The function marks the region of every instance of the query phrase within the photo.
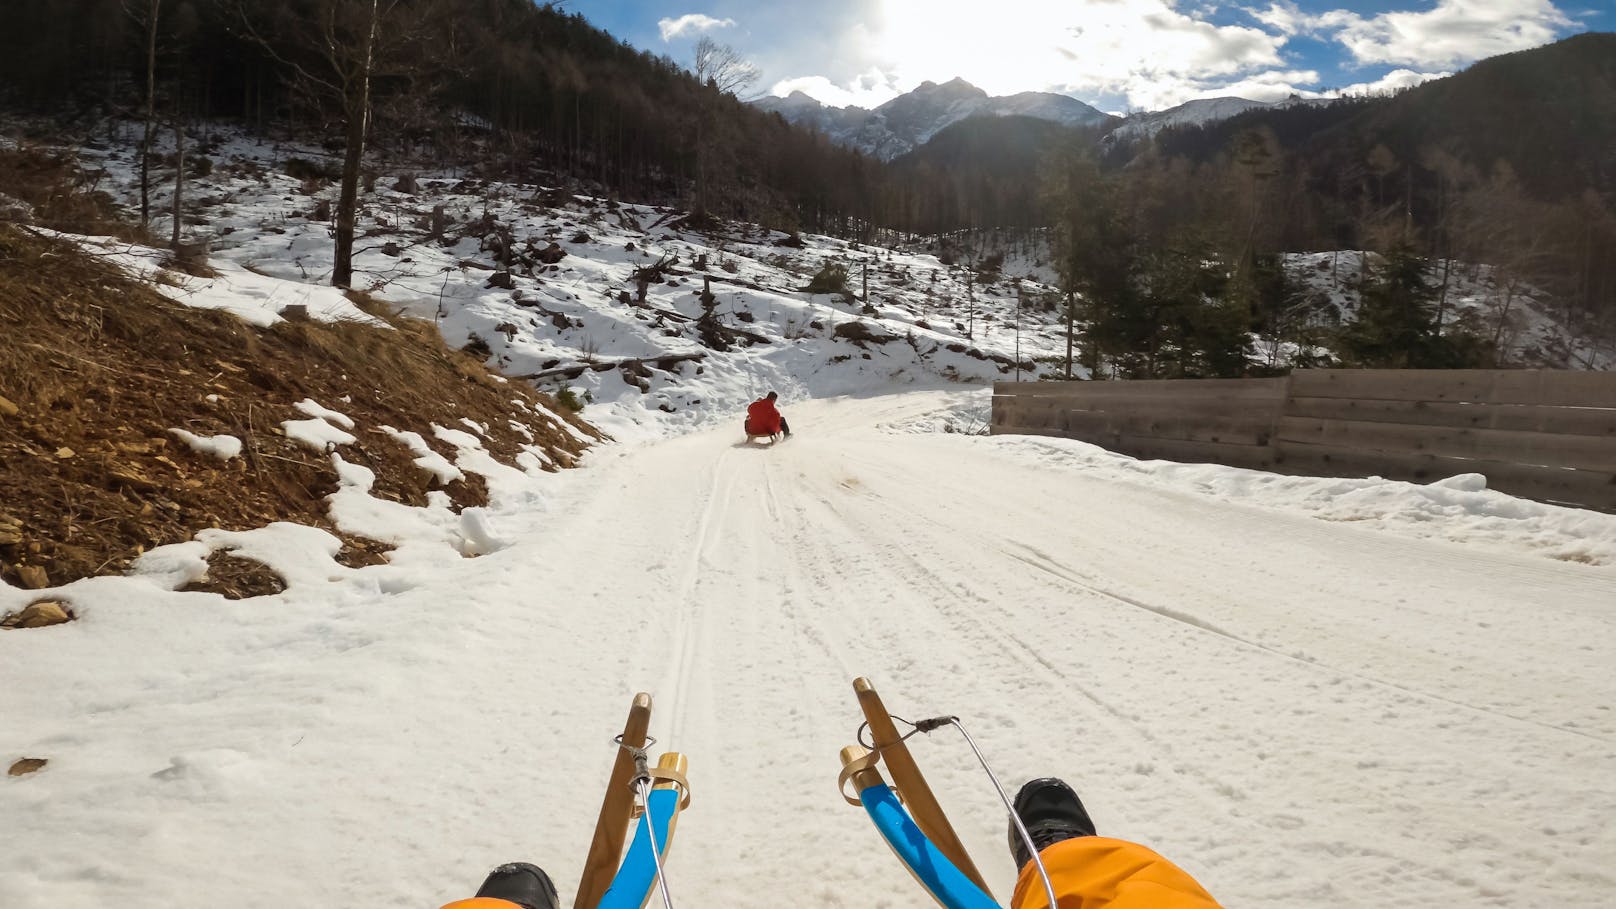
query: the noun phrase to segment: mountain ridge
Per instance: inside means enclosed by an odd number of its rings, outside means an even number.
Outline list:
[[[826,135],[832,142],[858,150],[886,162],[913,151],[945,128],[970,117],[1029,116],[1067,126],[1084,126],[1107,122],[1112,116],[1077,99],[1051,92],[1025,92],[996,97],[958,77],[943,83],[927,82],[872,109],[855,106],[836,107],[825,104],[798,90],[784,97],[771,96],[751,102],[757,108],[778,114],[792,124],[812,128]]]
[[[1325,106],[1339,100],[1335,98],[1305,99],[1294,95],[1289,98],[1274,102],[1262,102],[1235,96],[1222,96],[1194,99],[1160,111],[1135,114],[1126,118],[1119,126],[1107,135],[1109,141],[1130,141],[1152,137],[1164,129],[1183,126],[1202,125],[1223,121],[1251,111],[1281,109],[1299,105]]]

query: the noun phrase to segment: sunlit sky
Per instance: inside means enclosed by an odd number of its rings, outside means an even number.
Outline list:
[[[762,71],[751,93],[784,95],[798,89],[828,104],[873,107],[924,82],[962,78],[994,95],[1043,90],[1065,94],[1112,112],[1161,109],[1195,98],[1231,95],[1260,100],[1398,88],[1455,71],[1485,57],[1546,44],[1583,31],[1616,31],[1616,0],[1374,0],[1344,3],[1327,0],[1265,0],[1225,3],[1214,0],[795,0],[572,0],[561,5],[634,46],[689,64],[694,44],[704,33],[735,48]]]

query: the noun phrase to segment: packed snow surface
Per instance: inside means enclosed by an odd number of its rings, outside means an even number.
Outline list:
[[[168,431],[178,438],[194,451],[227,460],[241,456],[243,445],[241,439],[232,435],[224,434],[201,436],[179,428],[172,428]]]
[[[540,189],[436,176],[407,194],[387,180],[366,197],[358,274],[375,299],[435,322],[451,344],[482,343],[497,366],[573,395],[589,420],[627,443],[595,448],[581,470],[550,474],[536,448],[503,465],[482,447],[487,427],[447,414],[429,432],[455,453],[435,454],[421,432],[353,425],[335,401],[305,401],[282,429],[328,458],[339,478],[329,515],[340,530],[394,544],[387,564],[356,569],[338,563],[339,538],[295,523],[198,536],[145,553],[130,576],[87,579],[45,592],[0,587],[0,614],[45,597],[69,601],[78,622],[0,634],[0,762],[48,758],[43,770],[0,780],[0,908],[436,905],[470,894],[489,867],[517,858],[542,864],[572,894],[630,697],[654,694],[653,736],[689,756],[695,801],[680,823],[669,872],[676,903],[688,906],[924,907],[930,903],[835,788],[838,749],[854,742],[859,720],[849,681],[867,675],[901,716],[959,715],[1007,783],[1061,774],[1081,791],[1103,833],[1142,840],[1184,865],[1229,907],[1609,906],[1616,891],[1616,717],[1616,517],[1512,499],[1469,474],[1429,484],[1303,477],[1126,458],[1073,440],[985,435],[989,393],[958,384],[1056,371],[1065,347],[1058,311],[1045,307],[1048,259],[1034,245],[1007,251],[1004,280],[986,286],[922,250],[891,250],[743,228],[715,238],[678,228],[672,211],[577,198],[546,207]],[[201,198],[215,231],[210,278],[159,271],[162,254],[105,240],[87,242],[187,305],[225,309],[261,326],[286,318],[379,322],[329,287],[330,238],[299,183],[279,171],[286,150],[230,139]],[[961,740],[946,731],[912,745],[996,893],[1011,889],[1002,810]],[[342,455],[354,431],[393,436],[440,482],[474,473],[488,484],[489,505],[456,512],[441,491],[417,509],[371,495],[373,472]],[[181,590],[221,551],[268,564],[287,582],[284,594],[238,601]],[[740,410],[775,388],[796,435],[774,448],[740,445]],[[559,263],[495,272],[496,226],[530,250],[554,240],[569,252]],[[700,340],[701,288],[711,281],[717,321],[742,335],[724,352]],[[1341,256],[1307,262],[1317,291],[1345,313]],[[827,263],[848,267],[860,297],[803,290]],[[126,148],[103,159],[128,196],[133,155]],[[635,271],[676,255],[681,265],[641,288]],[[1567,347],[1522,329],[1522,346]],[[873,340],[840,336],[856,320]],[[450,226],[429,237],[437,205]]]
[[[1509,499],[1469,477],[1432,485],[1285,477],[1220,467],[1135,461],[1078,442],[942,431],[981,424],[985,392],[910,390],[785,402],[795,436],[776,447],[742,445],[734,425],[593,451],[585,468],[556,474],[496,467],[469,426],[435,428],[458,448],[454,469],[484,473],[492,493],[486,509],[410,508],[369,497],[369,470],[330,454],[344,481],[331,512],[344,531],[392,535],[401,544],[389,564],[353,570],[333,560],[340,542],[324,531],[284,524],[154,549],[131,576],[88,579],[45,593],[70,600],[81,619],[55,628],[0,632],[0,758],[48,758],[42,771],[0,781],[0,905],[10,909],[436,905],[471,894],[487,869],[508,859],[539,862],[572,894],[630,697],[651,691],[658,747],[688,754],[694,801],[679,823],[668,872],[676,904],[690,906],[924,907],[930,903],[835,788],[838,749],[854,742],[860,719],[849,681],[868,675],[900,716],[959,715],[1007,785],[1054,773],[1075,784],[1103,833],[1143,841],[1182,864],[1228,907],[1609,906],[1616,889],[1616,673],[1616,517]],[[1007,899],[1012,878],[1001,806],[958,735],[946,730],[910,743],[997,895]],[[289,581],[284,594],[239,601],[178,590],[220,548],[270,564]],[[39,594],[0,586],[0,611],[13,611]]]

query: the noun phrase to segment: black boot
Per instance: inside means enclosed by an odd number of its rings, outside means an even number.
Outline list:
[[[1038,853],[1054,843],[1075,837],[1095,835],[1095,827],[1076,793],[1064,782],[1056,777],[1031,780],[1021,788],[1014,801],[1015,812],[1026,827]],[[1018,871],[1030,861],[1032,857],[1012,821],[1009,825],[1009,844],[1013,860]]]
[[[490,873],[475,895],[506,900],[526,909],[559,909],[558,895],[554,884],[543,870],[531,864],[518,862],[501,865]]]

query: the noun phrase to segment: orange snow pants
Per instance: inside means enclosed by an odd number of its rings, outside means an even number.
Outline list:
[[[1152,850],[1127,841],[1095,836],[1080,836],[1054,843],[1039,853],[1053,884],[1059,909],[1219,909],[1219,904],[1188,874]],[[1035,865],[1029,862],[1019,874],[1011,904],[1014,909],[1048,909],[1048,899]]]

